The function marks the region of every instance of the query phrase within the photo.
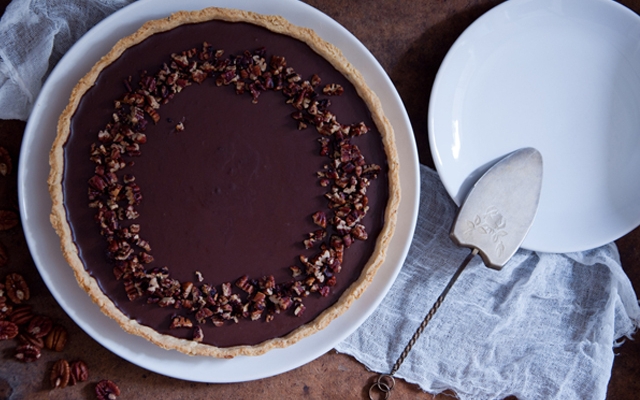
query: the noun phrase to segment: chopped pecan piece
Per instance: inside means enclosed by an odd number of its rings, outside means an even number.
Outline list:
[[[211,317],[212,315],[213,317],[213,312],[210,308],[204,307],[197,311],[195,315],[196,319],[199,323],[203,323],[207,320],[206,319]]]
[[[319,226],[323,228],[323,229],[327,227],[327,217],[325,212],[323,211],[317,211],[317,212],[313,214],[312,218],[314,223]]]
[[[297,305],[294,311],[294,315],[297,316],[301,316],[304,312],[306,308],[302,303],[301,303]]]
[[[331,84],[327,84],[322,90],[324,94],[332,96],[335,95],[339,95],[343,94],[344,90],[342,86],[338,84],[333,83]]]
[[[304,245],[306,249],[309,249],[313,247],[317,244],[322,242],[326,236],[326,231],[322,229],[310,233],[308,234],[308,238],[303,241]]]
[[[293,303],[292,299],[288,296],[284,296],[281,294],[274,294],[269,297],[269,301],[274,304],[281,310],[286,310],[290,308],[293,304]]]
[[[235,282],[236,286],[248,294],[252,294],[254,290],[254,286],[249,279],[248,275],[244,275],[241,277]]]
[[[353,136],[359,136],[364,134],[368,132],[369,128],[362,122],[359,123],[354,125],[350,125],[350,134]]]
[[[191,282],[185,282],[181,284],[182,296],[184,299],[188,298],[194,288],[194,284]]]
[[[202,329],[200,326],[196,326],[194,329],[193,333],[192,340],[199,343],[203,341],[204,337],[204,334]]]
[[[183,316],[176,316],[171,319],[173,320],[172,321],[170,327],[171,329],[184,328],[189,328],[193,327],[193,324],[191,320]]]
[[[313,87],[320,85],[321,81],[321,79],[317,74],[313,74],[313,75],[310,82]]]
[[[292,273],[292,275],[294,278],[302,275],[302,271],[300,267],[295,265],[289,267]]]
[[[226,282],[221,285],[222,293],[222,295],[226,297],[230,297],[232,293],[231,283],[230,282]]]
[[[351,234],[355,239],[362,240],[366,240],[368,237],[368,235],[363,224],[356,224],[352,230],[351,229]]]
[[[100,175],[94,175],[93,177],[89,179],[88,183],[89,183],[90,188],[92,188],[99,192],[102,192],[108,188],[108,183],[104,177]]]
[[[319,291],[321,295],[321,296],[325,297],[329,295],[331,288],[332,287],[328,286],[324,285],[326,286],[322,286]]]
[[[344,248],[349,248],[353,243],[353,237],[349,234],[347,234],[342,237],[342,239],[344,244]]]

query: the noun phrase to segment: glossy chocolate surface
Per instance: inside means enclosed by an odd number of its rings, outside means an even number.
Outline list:
[[[299,254],[312,255],[301,243],[316,228],[311,219],[313,212],[326,209],[325,189],[319,185],[316,174],[329,159],[319,156],[318,134],[313,127],[300,131],[290,115],[294,110],[281,93],[264,92],[256,105],[251,103],[251,95],[237,95],[232,87],[216,87],[213,78],[186,88],[158,110],[162,118],[156,125],[150,123],[146,131],[148,142],[141,146],[142,156],[130,159],[136,163],[125,171],[135,176],[143,197],[136,223],[141,224],[141,236],[149,241],[155,261],[150,266],[168,266],[174,279],[197,282],[195,272],[200,270],[206,282],[218,285],[248,274],[252,279],[273,274],[279,283],[292,280],[288,266],[295,264]],[[87,185],[95,166],[89,159],[90,146],[110,119],[114,101],[126,93],[122,80],[131,75],[135,79],[143,69],[153,73],[174,53],[200,46],[204,40],[230,55],[265,46],[268,57],[282,54],[305,80],[316,72],[324,83],[338,83],[347,88],[342,96],[332,98],[331,110],[343,125],[363,121],[373,130],[353,140],[361,149],[368,162],[386,166],[381,139],[366,106],[350,83],[326,61],[301,42],[249,24],[213,21],[205,23],[182,26],[171,31],[155,35],[128,50],[101,73],[95,84],[83,98],[72,120],[70,139],[65,147],[64,197],[69,221],[85,267],[124,314],[163,333],[190,339],[191,329],[169,329],[170,318],[177,310],[127,299],[122,283],[116,280],[105,254],[106,245],[94,220],[95,210],[88,208]],[[277,315],[272,322],[244,320],[217,328],[210,323],[204,325],[204,342],[221,347],[258,343],[271,338],[283,336],[311,321],[335,302],[348,286],[359,277],[363,264],[369,259],[383,223],[388,190],[387,177],[381,174],[368,189],[370,210],[364,222],[370,237],[365,243],[359,241],[346,251],[342,271],[330,296],[324,297],[313,294],[305,299],[306,312],[299,318],[290,313]],[[177,133],[174,126],[182,120],[186,130]]]

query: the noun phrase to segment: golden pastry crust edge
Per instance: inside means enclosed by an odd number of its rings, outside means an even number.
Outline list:
[[[59,119],[56,138],[50,153],[50,163],[51,167],[48,184],[53,204],[50,221],[60,238],[63,255],[72,268],[79,285],[87,292],[103,313],[116,321],[126,332],[143,337],[162,348],[176,350],[189,355],[200,355],[221,358],[232,358],[239,355],[252,356],[261,355],[272,349],[287,347],[312,334],[327,327],[329,323],[343,313],[368,287],[386,256],[386,252],[395,229],[400,198],[399,175],[399,163],[392,126],[385,116],[379,99],[366,84],[364,78],[347,60],[338,48],[322,39],[311,29],[297,26],[280,16],[258,14],[253,12],[212,7],[197,11],[180,11],[164,19],[148,21],[134,33],[118,41],[109,53],[100,59],[73,89],[69,102]],[[73,241],[63,202],[62,181],[64,166],[64,147],[70,132],[70,121],[82,97],[94,83],[101,71],[115,60],[127,49],[156,33],[163,32],[183,24],[203,22],[213,19],[235,22],[248,22],[302,41],[327,60],[352,83],[370,110],[375,124],[381,134],[387,157],[389,189],[389,198],[385,214],[385,224],[377,239],[374,252],[357,280],[343,294],[335,304],[309,323],[301,326],[286,336],[270,339],[259,344],[222,348],[160,333],[125,316],[102,291],[94,278],[89,275],[78,255],[77,247]]]

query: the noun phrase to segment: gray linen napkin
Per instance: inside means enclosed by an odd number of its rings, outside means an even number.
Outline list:
[[[452,388],[461,399],[501,399],[513,394],[520,399],[605,399],[617,340],[634,333],[640,322],[640,306],[631,284],[621,267],[617,249],[613,243],[600,248],[579,253],[555,254],[519,250],[502,271],[488,269],[477,256],[462,274],[410,353],[396,375],[434,394]],[[443,187],[435,171],[421,166],[421,199],[417,228],[407,259],[394,284],[380,306],[357,331],[336,347],[338,351],[352,355],[374,372],[388,373],[415,331],[469,250],[456,247],[448,236],[457,208]]]
[[[630,282],[622,270],[615,245],[610,244],[591,251],[567,254],[545,254],[521,250],[501,272],[490,270],[481,265],[479,257],[467,268],[397,374],[431,392],[454,389],[462,399],[480,399],[501,398],[513,394],[523,399],[604,399],[613,361],[615,341],[633,333],[640,324],[640,307]],[[351,354],[375,372],[388,372],[405,345],[448,280],[469,251],[453,246],[448,234],[456,209],[434,171],[422,166],[422,197],[417,231],[407,260],[385,301],[362,327],[337,347],[339,351]],[[90,27],[132,0],[13,0],[0,21],[0,118],[26,120],[47,75],[64,52]]]

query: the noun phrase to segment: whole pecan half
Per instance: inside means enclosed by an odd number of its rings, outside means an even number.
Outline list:
[[[4,320],[6,321],[0,321],[0,340],[5,340],[12,339],[18,335],[18,326],[12,322],[8,321]]]
[[[351,140],[370,131],[365,123],[341,124],[329,109],[331,102],[326,96],[339,96],[345,91],[341,85],[333,83],[320,88],[321,78],[316,74],[307,82],[281,56],[273,55],[269,62],[264,49],[223,58],[223,50],[214,51],[206,42],[201,53],[195,48],[171,55],[171,60],[154,76],[144,73],[136,90],[131,77],[124,82],[128,92],[114,103],[116,108],[110,123],[98,133],[98,142],[92,143],[90,158],[96,165],[95,174],[88,182],[89,207],[96,210],[95,218],[106,241],[108,258],[115,264],[113,269],[116,279],[121,281],[128,297],[132,301],[147,295],[147,303],[184,310],[194,315],[198,325],[211,321],[215,327],[242,318],[273,320],[275,315],[290,309],[294,315],[302,315],[305,309],[301,299],[313,293],[327,297],[336,284],[346,250],[357,240],[368,240],[368,234],[362,222],[369,208],[366,194],[371,181],[382,171],[379,166],[366,163],[362,150]],[[153,262],[150,243],[139,237],[140,225],[122,222],[138,218],[143,193],[131,173],[123,173],[123,168],[133,166],[122,158],[140,156],[147,139],[145,132],[148,115],[156,124],[161,118],[156,110],[187,86],[205,81],[208,77],[214,78],[216,86],[230,86],[239,94],[251,94],[253,103],[257,102],[261,92],[268,90],[280,91],[295,110],[291,115],[300,130],[313,126],[319,135],[320,155],[329,160],[317,173],[320,185],[326,189],[327,208],[312,215],[313,222],[320,228],[310,233],[303,243],[306,249],[318,249],[313,256],[300,255],[300,263],[291,267],[294,280],[276,284],[275,279],[255,279],[243,274],[234,284],[228,281],[215,286],[204,282],[203,274],[196,273],[198,283],[178,281],[170,277],[168,267],[140,272]],[[170,329],[194,328],[194,322],[185,316],[175,314],[171,319]],[[202,340],[202,332],[196,325],[192,339],[197,342]],[[175,127],[174,133],[185,130],[184,117]],[[130,125],[123,133],[122,124]],[[170,117],[167,122],[175,124]]]
[[[53,365],[50,376],[50,383],[53,388],[64,388],[68,385],[70,378],[70,367],[68,363],[65,359],[60,359]]]
[[[176,316],[171,319],[173,320],[172,321],[170,327],[171,329],[182,328],[189,328],[193,327],[193,324],[191,320],[183,316]]]
[[[66,344],[68,335],[66,330],[63,326],[55,324],[52,328],[49,333],[45,336],[44,341],[45,346],[49,349],[54,351],[61,352],[64,348]]]
[[[9,175],[11,173],[12,169],[12,161],[10,156],[8,152],[5,148],[0,146],[0,175],[5,176]]]
[[[25,344],[17,347],[16,352],[14,356],[17,360],[25,362],[31,362],[35,361],[40,358],[41,352],[39,348],[29,344]]]
[[[9,261],[9,255],[7,250],[5,246],[1,243],[0,244],[0,267],[3,267],[7,265]]]
[[[27,332],[33,336],[38,338],[42,338],[47,336],[51,331],[53,326],[53,322],[49,317],[40,315],[36,315],[30,322],[27,328]]]
[[[18,225],[19,221],[19,217],[17,213],[9,210],[0,210],[0,231],[4,230],[8,230],[13,228]]]
[[[105,379],[100,381],[96,384],[95,391],[98,400],[115,400],[120,394],[120,390],[118,386],[113,382]]]
[[[28,323],[34,316],[31,305],[23,304],[25,305],[20,305],[14,308],[10,315],[9,319],[17,325],[24,325]]]
[[[22,344],[28,344],[32,345],[41,349],[44,347],[44,342],[42,338],[37,338],[25,332],[21,333],[19,333],[17,337],[18,341]]]
[[[20,274],[16,273],[11,273],[6,276],[5,281],[5,288],[7,296],[16,304],[20,304],[24,301],[29,300],[30,296],[29,288],[25,280]]]
[[[69,385],[74,385],[79,382],[83,382],[87,380],[89,374],[87,365],[81,360],[74,361],[70,365],[70,374]]]

